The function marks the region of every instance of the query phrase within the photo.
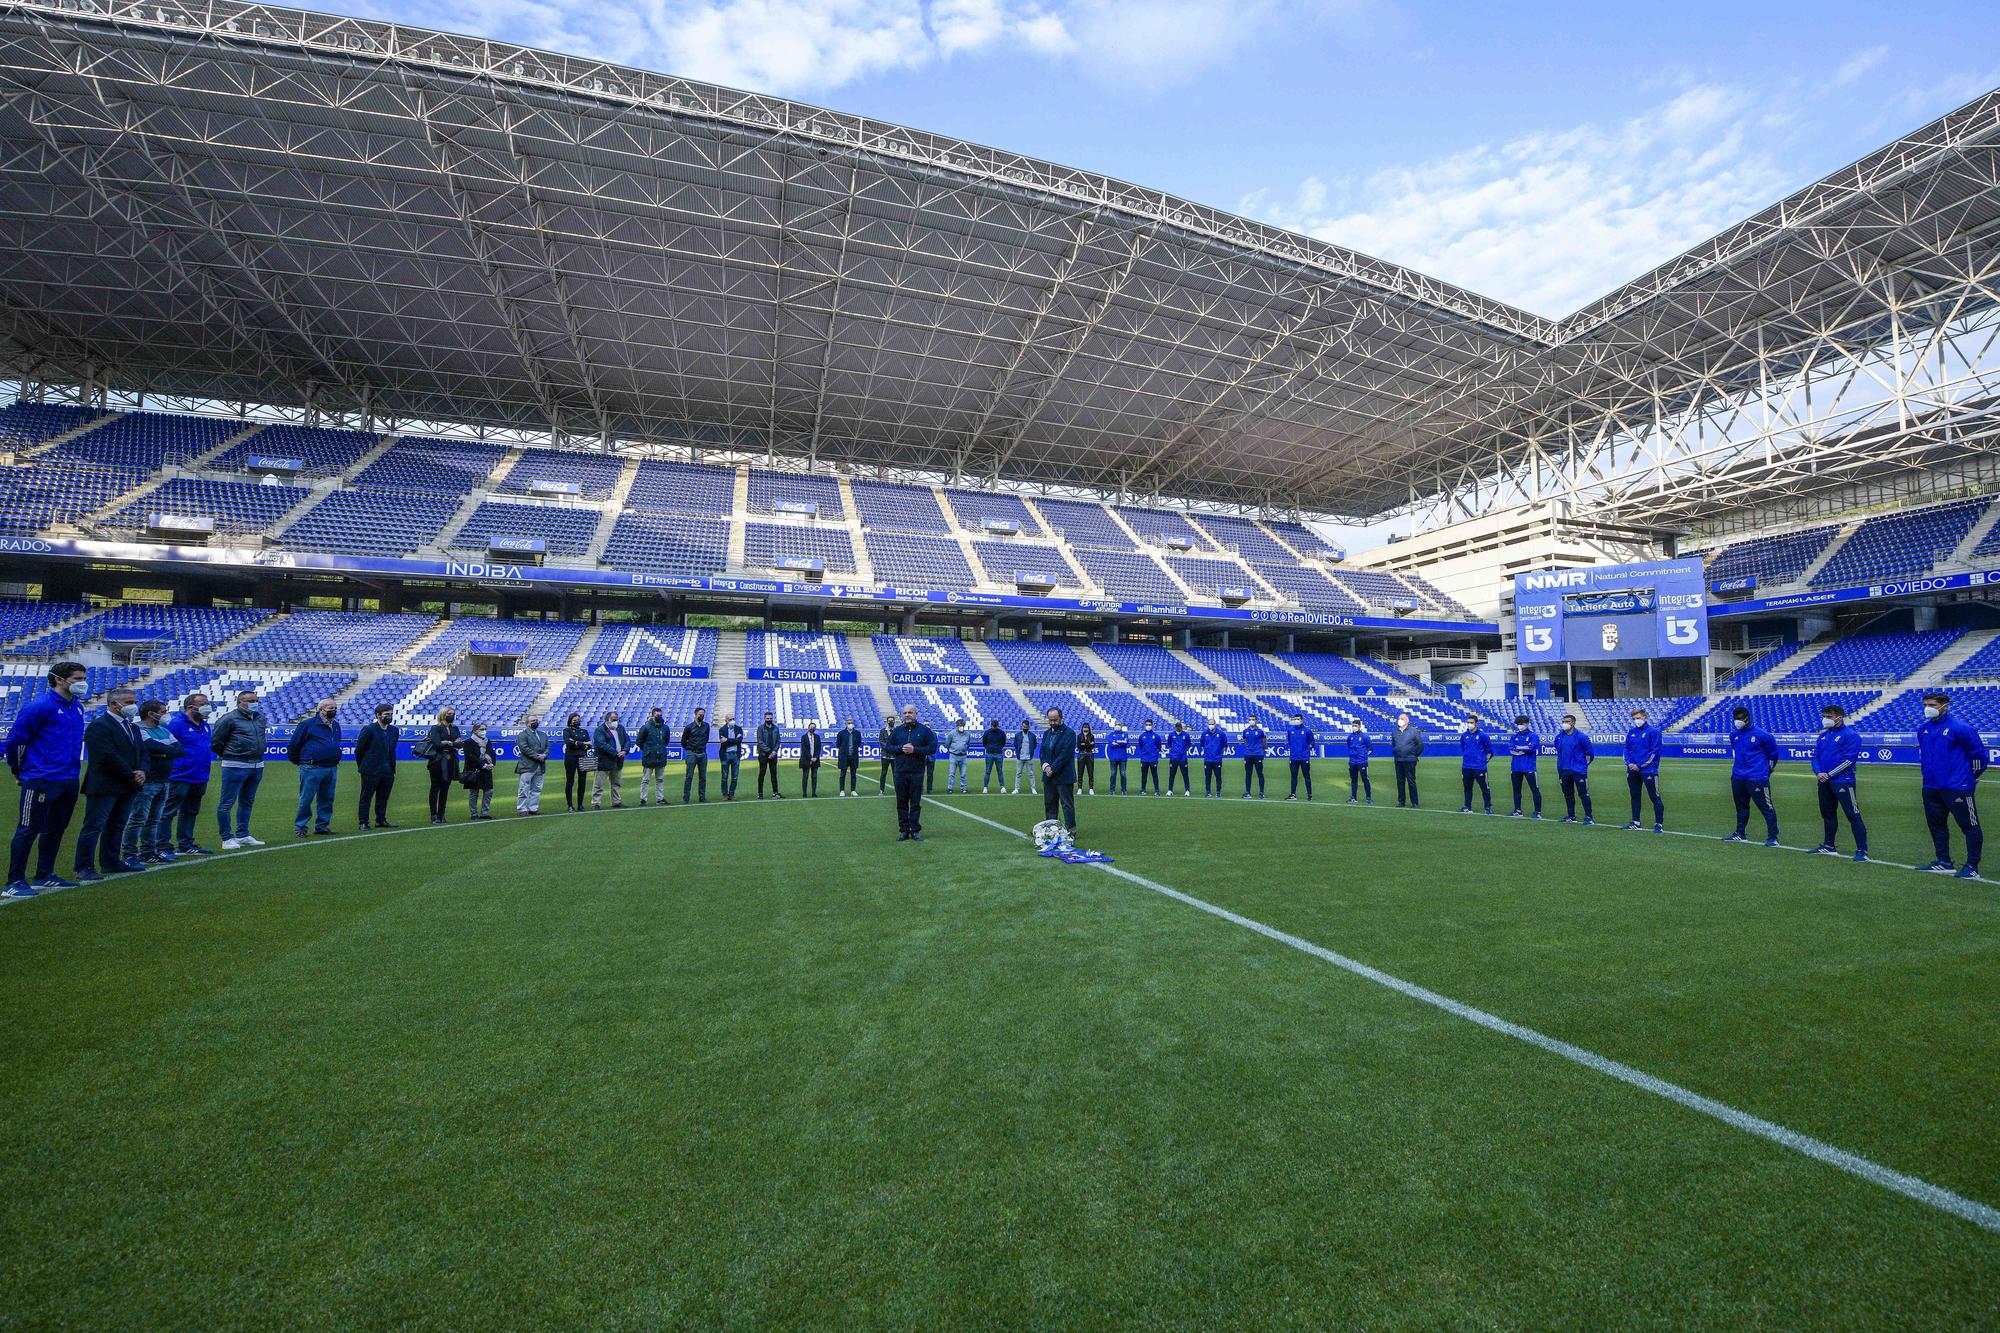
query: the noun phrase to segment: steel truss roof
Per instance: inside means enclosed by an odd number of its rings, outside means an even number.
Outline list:
[[[1962,339],[1993,299],[1998,95],[1987,97],[1782,203],[1558,324],[1378,260],[1092,174],[798,104],[499,43],[227,0],[0,3],[0,367],[25,380],[303,405],[337,418],[452,420],[603,444],[689,441],[820,462],[1354,516],[1411,506],[1440,517],[1563,494],[1588,507],[1684,520],[1728,491],[1797,484],[1785,433],[1855,436],[1854,399],[1830,431],[1812,410],[1773,412],[1786,384],[1874,362],[1884,344]],[[1930,422],[1975,371],[1906,382],[1895,410]],[[1733,410],[1758,429],[1690,426]]]

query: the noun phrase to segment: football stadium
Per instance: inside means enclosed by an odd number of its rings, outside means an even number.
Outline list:
[[[1977,794],[2000,718],[2000,91],[1978,97],[1556,320],[1329,243],[1128,183],[920,130],[542,49],[230,0],[17,0],[0,7],[0,708],[16,822],[0,935],[1,1322],[10,1326],[1989,1325],[2000,1314],[2000,865],[1985,864]],[[1333,534],[1361,522],[1394,529],[1364,551]]]

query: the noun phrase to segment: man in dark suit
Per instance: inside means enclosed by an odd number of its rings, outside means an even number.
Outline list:
[[[843,796],[858,796],[858,775],[861,756],[862,736],[854,719],[850,718],[843,729],[836,733],[835,742],[838,793]]]
[[[801,771],[801,796],[817,797],[817,774],[822,762],[824,745],[822,736],[818,733],[816,720],[808,720],[806,731],[801,735],[799,759]]]
[[[123,859],[121,849],[124,827],[135,798],[146,781],[141,742],[135,722],[137,714],[136,693],[122,686],[109,692],[105,709],[89,722],[84,731],[84,747],[88,765],[82,788],[87,807],[74,852],[74,875],[79,884],[101,880],[100,870],[111,873],[144,870],[143,863]]]
[[[1064,825],[1072,834],[1076,830],[1075,799],[1077,739],[1075,733],[1064,723],[1061,709],[1052,707],[1046,713],[1047,729],[1041,739],[1039,756],[1043,785],[1045,819],[1061,818]]]
[[[902,721],[889,733],[888,747],[892,757],[899,835],[898,840],[921,841],[921,814],[925,777],[937,748],[937,739],[932,730],[917,719],[917,711],[914,705],[906,705],[902,711]]]
[[[389,703],[376,705],[373,720],[362,728],[357,743],[355,760],[360,781],[359,828],[367,831],[371,826],[371,807],[373,813],[372,826],[385,829],[394,827],[387,818],[388,805],[396,776],[397,753],[400,731],[392,722],[393,709]]]

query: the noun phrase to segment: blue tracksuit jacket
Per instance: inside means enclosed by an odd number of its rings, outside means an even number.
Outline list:
[[[1987,765],[1987,748],[1975,729],[1948,713],[1920,725],[1917,734],[1922,788],[1965,793],[1972,790],[1978,777]]]
[[[72,783],[79,781],[85,720],[81,704],[50,689],[20,709],[6,739],[6,759],[9,767],[22,782]]]
[[[1162,738],[1156,730],[1142,729],[1138,735],[1135,744],[1136,756],[1141,763],[1155,763],[1159,761],[1162,751]]]
[[[1494,751],[1490,741],[1481,729],[1476,727],[1470,731],[1461,731],[1459,738],[1462,758],[1462,770],[1484,772]]]
[[[1580,729],[1566,732],[1559,731],[1553,745],[1559,774],[1587,775],[1589,767],[1594,759],[1594,747],[1588,735]]]
[[[183,743],[183,754],[176,762],[170,780],[196,784],[206,783],[209,779],[213,757],[211,743],[211,726],[206,722],[196,723],[189,718],[184,709],[175,713],[167,723],[168,730]]]
[[[1531,730],[1514,730],[1509,736],[1510,771],[1518,773],[1536,773],[1538,766],[1538,756],[1543,750],[1538,736]]]
[[[1306,761],[1315,757],[1316,737],[1310,728],[1299,726],[1287,727],[1285,739],[1288,759],[1295,761]]]
[[[1657,775],[1661,752],[1661,733],[1658,727],[1648,723],[1628,730],[1624,746],[1624,762],[1628,765],[1637,765],[1640,775]]]
[[[1167,737],[1167,758],[1174,763],[1187,760],[1190,751],[1192,738],[1184,730],[1176,730]]]
[[[1267,734],[1260,726],[1253,724],[1244,729],[1241,740],[1243,757],[1261,759],[1266,756]]]
[[[1228,736],[1218,728],[1211,727],[1203,732],[1200,738],[1201,755],[1204,762],[1220,762],[1224,757],[1228,743]]]
[[[1812,768],[1815,775],[1826,774],[1828,786],[1843,787],[1856,785],[1856,773],[1863,749],[1860,734],[1853,728],[1844,724],[1836,728],[1823,729],[1815,740]]]
[[[1372,740],[1365,730],[1350,730],[1346,738],[1346,748],[1350,765],[1366,766],[1372,753]]]
[[[1732,778],[1760,784],[1768,782],[1781,753],[1771,733],[1753,724],[1733,731],[1730,738],[1732,757]]]
[[[1116,728],[1104,734],[1103,741],[1107,761],[1114,762],[1129,760],[1131,752],[1129,735],[1123,728]]]

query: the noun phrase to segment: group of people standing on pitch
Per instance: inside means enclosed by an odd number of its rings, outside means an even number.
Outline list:
[[[1241,799],[1266,798],[1265,760],[1273,753],[1271,735],[1254,721],[1233,735],[1211,718],[1199,733],[1177,720],[1171,732],[1161,732],[1153,719],[1146,719],[1135,733],[1116,723],[1099,735],[1086,723],[1078,733],[1079,791],[1084,795],[1095,795],[1096,755],[1101,748],[1107,764],[1107,795],[1131,794],[1129,768],[1136,759],[1139,769],[1139,795],[1193,796],[1189,766],[1198,758],[1202,769],[1204,798],[1221,798],[1228,794],[1223,765],[1233,746],[1244,767]],[[1314,800],[1313,763],[1322,742],[1303,714],[1293,714],[1281,741],[1290,783],[1287,800]],[[1399,716],[1389,742],[1396,773],[1398,806],[1417,804],[1417,762],[1424,751],[1425,739],[1406,713]],[[1342,742],[1347,760],[1350,804],[1373,804],[1370,764],[1376,745],[1359,718],[1351,718]],[[1163,789],[1159,769],[1163,760],[1168,768]]]
[[[949,740],[941,740],[929,726],[919,720],[915,705],[905,705],[899,718],[887,718],[879,736],[884,789],[894,792],[900,840],[922,841],[922,804],[931,787],[936,757],[942,751],[953,761],[948,774],[948,794],[954,779],[965,776],[969,743],[954,750],[957,736],[971,737],[967,724],[962,719],[955,724]],[[1022,754],[1031,768],[1028,789],[1032,794],[1039,784],[1046,819],[1059,820],[1074,834],[1076,827],[1075,800],[1081,748],[1079,735],[1064,722],[1061,709],[1052,707],[1045,713],[1047,728],[1037,737],[1024,719],[1020,734],[1025,738],[1017,752],[1017,774]],[[962,790],[969,794],[969,778]]]

